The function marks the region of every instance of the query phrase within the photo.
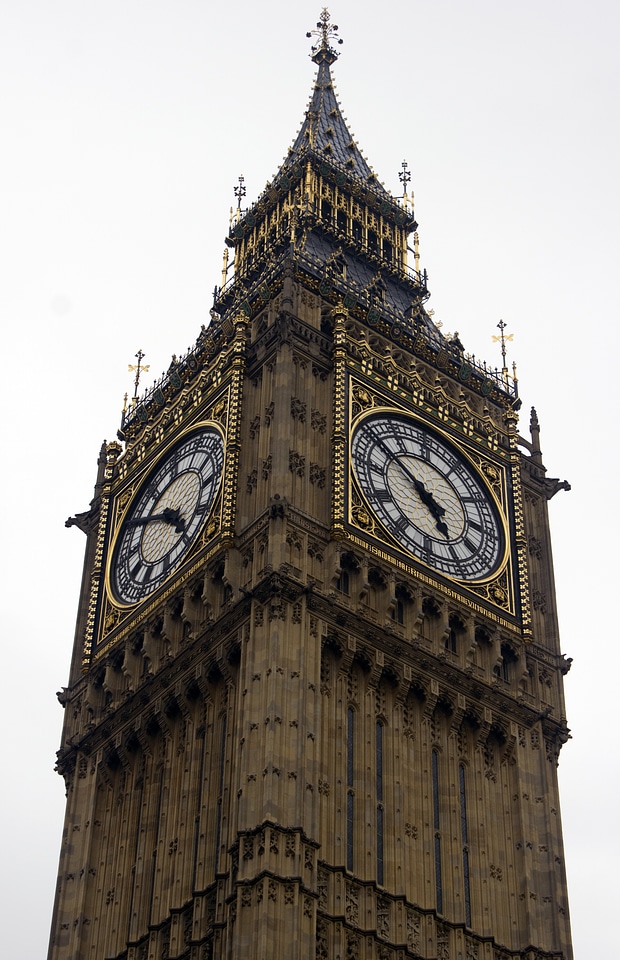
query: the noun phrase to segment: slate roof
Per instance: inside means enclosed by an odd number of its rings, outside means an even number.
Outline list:
[[[347,286],[360,294],[365,294],[377,276],[377,268],[372,266],[360,257],[353,256],[330,237],[311,231],[305,238],[304,249],[316,262],[325,263],[337,252],[346,262]],[[405,319],[406,313],[415,299],[410,288],[385,271],[380,274],[384,289],[383,312],[399,318],[399,322],[413,330],[412,324]],[[444,338],[425,311],[419,311],[418,322],[423,324],[427,337],[438,347],[444,342]]]
[[[318,65],[318,69],[313,92],[303,123],[287,158],[287,163],[295,159],[300,159],[309,147],[317,154],[347,169],[351,176],[358,177],[366,183],[370,182],[377,193],[383,197],[390,197],[363,156],[348,128],[335,92],[331,75],[330,64],[336,56],[328,49],[319,51],[314,58]]]

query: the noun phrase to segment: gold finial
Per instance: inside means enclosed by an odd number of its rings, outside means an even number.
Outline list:
[[[310,148],[314,148],[316,139],[316,133],[319,117],[319,113],[309,108],[307,112],[308,122],[308,139]]]
[[[420,263],[419,240],[419,236],[417,230],[414,233],[414,267],[416,275],[420,278]]]
[[[408,210],[409,202],[409,198],[407,192],[407,186],[411,180],[411,174],[409,170],[407,162],[403,159],[402,168],[398,175],[399,179],[403,185],[403,200],[405,209]]]
[[[238,185],[234,187],[234,194],[237,199],[236,222],[238,223],[241,218],[241,204],[242,198],[244,198],[246,194],[246,189],[244,183],[244,176],[240,175],[238,179]]]
[[[320,44],[312,47],[312,58],[317,64],[326,58],[329,63],[333,63],[337,58],[338,54],[329,44],[330,38],[334,39],[342,46],[343,40],[337,36],[338,30],[338,25],[330,23],[330,14],[325,6],[322,11],[320,18],[316,25],[316,29],[307,32],[306,37],[310,38],[314,36],[320,38]]]
[[[506,335],[505,332],[507,325],[501,318],[497,326],[500,330],[500,335],[492,335],[492,341],[501,343],[502,361],[502,373],[506,386],[508,386],[508,370],[506,364],[506,342],[514,340],[514,334],[510,334]],[[513,367],[516,374],[516,367],[513,363]]]
[[[141,374],[146,372],[150,369],[150,365],[142,365],[142,359],[146,356],[140,348],[135,356],[139,362],[136,365],[128,364],[128,372],[136,372],[134,383],[134,392],[133,401],[137,401],[139,383]]]
[[[234,187],[234,194],[237,199],[237,206],[239,210],[241,206],[241,200],[246,194],[246,189],[244,185],[244,176],[240,175],[238,179],[238,185]]]
[[[284,214],[290,215],[291,231],[291,244],[295,248],[298,235],[302,235],[307,223],[308,218],[311,212],[311,203],[308,194],[302,195],[300,187],[298,187],[295,192],[291,203],[284,203],[283,210]]]

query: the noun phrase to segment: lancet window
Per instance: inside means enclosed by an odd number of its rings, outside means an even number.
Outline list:
[[[346,859],[347,870],[353,871],[354,833],[354,743],[355,721],[355,710],[349,706],[347,717],[347,826]]]
[[[433,750],[431,755],[432,771],[433,826],[434,830],[434,854],[435,876],[436,908],[439,914],[443,914],[443,898],[441,852],[440,813],[439,788],[439,767],[438,750]]]
[[[465,768],[464,764],[459,764],[459,798],[461,829],[462,853],[462,865],[464,892],[465,915],[466,925],[471,928],[471,903],[470,880],[467,817],[465,773]]]

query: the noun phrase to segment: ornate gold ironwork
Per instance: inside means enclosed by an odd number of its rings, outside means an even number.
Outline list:
[[[134,394],[133,399],[135,403],[137,401],[139,384],[141,375],[149,371],[150,365],[141,364],[145,355],[140,347],[135,356],[139,362],[136,365],[128,364],[128,372],[135,372],[134,387]]]
[[[334,59],[337,55],[330,45],[330,39],[334,39],[339,45],[343,45],[343,40],[338,37],[339,26],[330,22],[330,15],[326,6],[322,11],[320,18],[316,25],[316,29],[306,33],[306,38],[318,37],[320,40],[320,44],[312,47],[312,53],[314,58],[320,51],[333,53]]]
[[[492,335],[492,341],[501,343],[502,363],[502,375],[505,383],[508,387],[508,369],[506,365],[506,342],[514,340],[514,333],[505,334],[505,330],[507,325],[501,318],[497,326],[500,330],[500,335]],[[513,379],[516,384],[517,380],[516,375],[516,364],[513,363]]]
[[[470,417],[466,425],[454,417],[454,404],[441,388],[438,392],[442,401],[435,413],[434,429],[450,428],[446,434],[483,476],[499,507],[507,544],[509,540],[508,521],[507,473],[513,471],[513,487],[517,491],[517,538],[523,523],[523,517],[518,505],[520,490],[516,477],[511,453],[498,447],[496,430],[492,436],[480,432],[481,422]],[[429,414],[435,411],[436,404],[432,406],[427,400],[431,393],[420,384],[412,393],[399,390],[402,401],[395,405],[395,393],[383,393],[379,387],[357,378],[348,362],[352,374],[349,383],[349,435],[353,423],[371,409],[397,410],[421,418],[424,423],[429,423]],[[515,610],[513,579],[513,563],[508,550],[498,573],[485,583],[467,583],[467,591],[513,615]],[[359,494],[351,468],[348,470],[348,523],[364,534],[378,538],[386,544],[399,545],[376,522],[363,498]],[[530,630],[527,600],[527,574],[520,555],[518,573],[524,618]],[[507,461],[506,465],[487,455],[487,450]],[[465,446],[459,442],[461,436],[470,442]],[[366,365],[371,376],[374,372],[367,360]],[[350,347],[350,340],[345,340],[345,346]],[[522,581],[525,574],[525,589]],[[472,441],[478,449],[471,447]]]
[[[346,390],[346,344],[347,340],[346,325],[348,313],[345,307],[341,304],[333,310],[334,327],[333,331],[334,345],[333,359],[334,369],[333,431],[332,438],[333,461],[332,466],[332,536],[336,539],[341,539],[344,535],[344,528],[346,504],[346,489],[345,474],[347,431]]]
[[[237,200],[237,222],[240,218],[241,212],[241,203],[242,199],[246,196],[246,188],[244,182],[244,176],[240,175],[238,179],[238,184],[234,188],[234,194]]]

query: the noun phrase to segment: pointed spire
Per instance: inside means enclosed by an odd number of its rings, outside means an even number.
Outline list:
[[[351,134],[334,89],[330,68],[339,55],[332,45],[338,31],[325,8],[315,30],[307,34],[317,38],[310,57],[317,66],[313,91],[301,127],[285,160],[256,202],[233,221],[226,244],[234,249],[234,283],[222,288],[217,308],[224,313],[239,294],[239,282],[258,283],[258,270],[269,271],[277,259],[288,252],[335,272],[333,276],[346,281],[350,298],[359,294],[368,308],[369,297],[374,296],[373,318],[382,311],[397,317],[414,304],[417,320],[426,326],[434,342],[441,338],[421,306],[428,296],[426,272],[420,274],[417,234],[415,240],[415,270],[408,262],[408,236],[418,228],[413,211],[413,192],[409,190],[411,176],[405,163],[400,176],[404,193],[403,197],[392,196],[378,180]],[[369,286],[379,270],[383,275],[383,296],[376,283]],[[342,255],[338,264],[332,257],[338,250]],[[269,229],[263,227],[269,217]]]
[[[374,190],[385,198],[389,196],[366,161],[348,128],[335,92],[330,67],[340,55],[330,44],[330,39],[336,38],[340,45],[343,41],[337,36],[338,26],[331,23],[328,11],[324,8],[316,30],[307,32],[307,37],[318,37],[319,42],[312,47],[311,59],[318,65],[318,71],[312,96],[301,128],[289,153],[289,161],[295,157],[299,159],[308,148],[316,154],[344,169],[350,176],[371,184]]]

